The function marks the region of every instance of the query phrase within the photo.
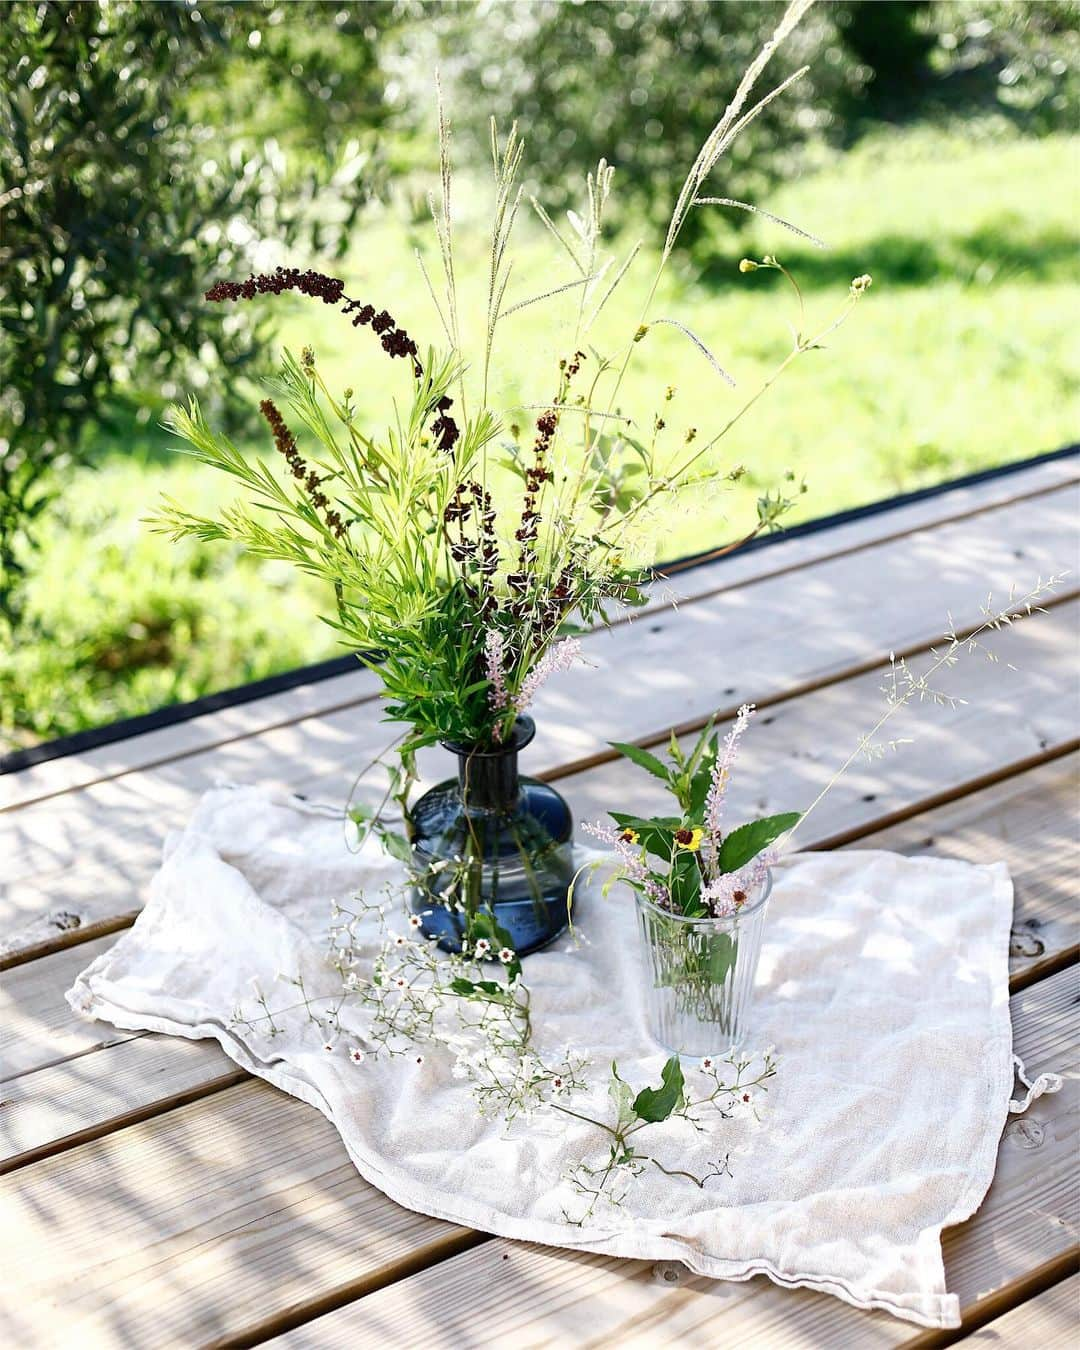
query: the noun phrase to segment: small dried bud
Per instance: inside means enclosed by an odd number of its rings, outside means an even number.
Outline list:
[[[760,264],[748,258],[743,258],[739,264],[739,271],[742,273],[748,273],[758,269]]]
[[[686,430],[684,439],[686,444],[690,444],[696,437],[697,433],[697,428],[691,427]]]
[[[646,335],[648,331],[648,325],[642,324],[637,330],[634,336],[633,340],[635,343],[641,341]]]
[[[674,386],[668,386],[664,394],[665,401],[670,402],[674,396],[676,391]]]
[[[303,369],[308,372],[314,369],[315,363],[315,350],[310,346],[305,346],[301,352],[301,364]]]
[[[856,298],[862,295],[872,284],[872,277],[868,274],[863,274],[853,279],[850,288],[851,295]]]

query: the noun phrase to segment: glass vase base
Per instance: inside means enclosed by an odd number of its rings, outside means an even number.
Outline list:
[[[524,957],[548,946],[568,930],[566,900],[564,895],[559,901],[549,901],[538,907],[531,899],[518,902],[499,902],[493,912],[495,923],[509,936],[511,948],[518,957]],[[429,903],[413,903],[413,911],[421,920],[420,932],[427,938],[436,939],[441,950],[455,954],[461,951],[466,919],[464,914]]]

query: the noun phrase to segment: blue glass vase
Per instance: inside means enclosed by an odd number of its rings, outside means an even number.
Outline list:
[[[536,735],[533,719],[519,716],[506,743],[496,746],[444,745],[458,758],[458,775],[439,784],[420,797],[412,811],[414,868],[418,879],[411,895],[411,910],[422,919],[422,932],[448,951],[459,951],[472,915],[489,915],[519,957],[546,945],[568,927],[567,894],[574,871],[572,856],[572,817],[567,803],[551,785],[518,775],[518,754]]]

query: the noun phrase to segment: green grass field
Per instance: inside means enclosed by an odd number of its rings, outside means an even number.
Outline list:
[[[678,390],[664,414],[673,429],[718,427],[788,350],[795,307],[774,273],[738,274],[738,258],[775,252],[801,282],[811,327],[836,311],[854,274],[872,272],[874,288],[826,350],[805,356],[721,445],[718,462],[748,466],[738,487],[702,502],[700,513],[674,516],[664,532],[664,556],[676,556],[733,538],[753,516],[753,501],[789,468],[808,482],[794,519],[812,517],[1057,447],[1077,438],[1079,419],[1078,139],[1021,139],[988,124],[951,131],[925,128],[875,133],[844,156],[833,156],[762,204],[827,240],[828,252],[817,251],[770,225],[741,237],[719,230],[710,256],[681,260],[667,277],[656,313],[675,316],[698,333],[739,381],[732,392],[674,328],[655,329],[640,346],[623,410],[648,425],[669,384]],[[32,606],[62,639],[45,647],[24,646],[0,684],[0,714],[14,743],[69,732],[335,654],[335,638],[317,619],[324,597],[288,570],[150,536],[138,521],[162,491],[199,510],[230,498],[230,488],[209,472],[163,452],[169,438],[145,427],[138,435],[99,445],[96,469],[74,472],[54,513],[32,585]],[[388,214],[368,227],[342,271],[350,292],[386,304],[421,342],[437,336],[437,324],[411,254],[427,233]],[[389,410],[385,365],[371,355],[370,339],[321,306],[289,304],[283,311],[281,338],[288,346],[314,345],[332,384],[352,384],[363,406],[383,420]],[[558,320],[574,303],[569,298],[509,319],[495,370],[497,399],[509,403],[545,400],[565,336]],[[516,299],[570,278],[546,235],[527,226],[509,294]],[[594,338],[600,349],[634,322],[655,254],[646,249]],[[466,335],[478,332],[478,293],[464,307]],[[462,270],[479,274],[484,255],[460,249]]]

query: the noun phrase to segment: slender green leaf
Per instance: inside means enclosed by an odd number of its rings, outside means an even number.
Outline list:
[[[649,752],[633,744],[611,742],[611,747],[665,783],[669,781],[670,776],[668,767],[660,760]]]

